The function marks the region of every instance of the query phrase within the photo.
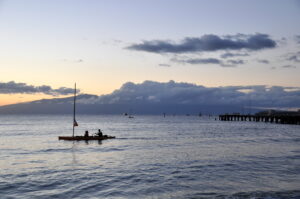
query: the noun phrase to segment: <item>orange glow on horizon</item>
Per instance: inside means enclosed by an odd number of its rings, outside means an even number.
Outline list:
[[[71,95],[61,96],[54,96],[42,94],[0,94],[0,106],[2,106],[14,104],[28,102],[45,99],[62,98],[70,96]]]

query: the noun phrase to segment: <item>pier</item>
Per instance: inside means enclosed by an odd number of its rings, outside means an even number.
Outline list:
[[[224,121],[240,121],[259,122],[273,123],[282,124],[291,124],[300,125],[300,115],[268,115],[270,116],[262,115],[264,116],[258,115],[248,115],[230,114],[226,114],[222,115],[219,115],[219,120]]]

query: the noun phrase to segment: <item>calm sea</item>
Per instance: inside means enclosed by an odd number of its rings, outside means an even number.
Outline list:
[[[0,116],[0,198],[61,198],[65,199],[72,198],[269,198],[300,198],[300,126],[249,122],[227,122],[215,121],[213,117],[179,116],[136,116],[132,119],[122,116],[101,116],[79,115],[77,119],[80,126],[76,128],[76,135],[83,134],[86,129],[93,133],[100,127],[105,134],[114,135],[117,139],[102,141],[78,142],[58,141],[58,135],[72,135],[72,117],[68,115],[27,115],[19,116]]]

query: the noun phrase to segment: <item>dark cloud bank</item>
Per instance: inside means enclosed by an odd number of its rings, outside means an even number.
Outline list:
[[[215,114],[235,112],[245,113],[259,111],[258,107],[267,108],[273,107],[282,108],[300,107],[300,88],[285,87],[275,86],[271,87],[261,86],[238,86],[216,87],[206,87],[188,83],[178,83],[171,81],[164,83],[150,81],[146,81],[140,84],[135,84],[130,82],[126,83],[119,89],[107,95],[98,96],[92,95],[78,95],[78,113],[99,114],[120,114],[131,110],[135,114],[161,114],[165,112],[168,114],[197,114],[200,112],[204,114]],[[41,100],[28,103],[19,104],[0,107],[0,113],[49,113],[53,114],[66,113],[72,113],[72,97],[48,100]]]
[[[216,35],[210,34],[204,35],[201,37],[188,37],[179,43],[175,43],[171,41],[158,40],[146,41],[139,44],[134,44],[126,48],[132,50],[151,52],[154,53],[191,53],[208,51],[227,50],[240,50],[244,49],[249,50],[259,50],[267,48],[272,48],[276,47],[276,41],[271,39],[269,36],[270,35],[258,33],[256,34],[241,34],[226,36],[221,37]]]
[[[226,52],[220,55],[222,59],[212,58],[190,58],[186,57],[186,59],[174,58],[169,61],[185,64],[191,64],[195,65],[204,64],[212,64],[219,65],[223,67],[233,67],[244,64],[247,61],[241,60],[225,60],[228,58],[240,57],[244,57],[249,56],[251,51],[258,51],[258,50],[274,48],[277,46],[277,42],[275,40],[271,39],[269,35],[265,34],[258,33],[256,34],[241,34],[222,36],[211,34],[204,35],[200,37],[188,37],[184,38],[181,42],[175,42],[167,40],[156,40],[144,41],[139,44],[134,44],[125,48],[131,50],[140,51],[163,54],[176,54],[174,55],[183,54],[200,53],[217,51],[221,50]]]
[[[49,86],[44,85],[40,86],[36,86],[28,85],[25,83],[16,83],[13,81],[9,81],[11,82],[0,82],[0,94],[27,94],[42,93],[48,95],[56,96],[61,95],[68,95],[74,93],[74,90],[71,88],[61,87],[57,89],[54,89]]]

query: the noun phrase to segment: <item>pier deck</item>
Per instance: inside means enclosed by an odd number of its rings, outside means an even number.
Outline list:
[[[223,115],[219,115],[219,120],[224,121],[244,121],[261,122],[265,122],[281,124],[293,124],[300,125],[300,115],[299,115],[293,116],[295,115],[290,116],[284,115],[280,116],[276,115],[272,116],[265,116],[251,115],[247,115],[229,114],[225,114]]]

